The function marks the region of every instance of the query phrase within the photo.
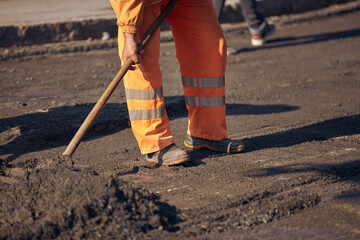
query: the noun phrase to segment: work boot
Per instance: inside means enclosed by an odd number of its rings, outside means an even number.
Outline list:
[[[218,141],[216,141],[195,137],[191,136],[187,134],[186,138],[184,142],[185,146],[190,149],[199,149],[206,148],[213,151],[227,153],[235,153],[242,152],[245,148],[243,142],[239,140],[226,139]]]
[[[190,159],[189,155],[184,151],[178,147],[174,144],[172,144],[167,147],[159,151],[152,153],[146,154],[146,160],[150,162],[154,162],[163,165],[168,166],[180,164],[189,161]]]
[[[266,25],[264,29],[262,30],[261,34],[256,34],[252,36],[251,42],[252,46],[260,46],[264,45],[265,42],[266,44],[266,37],[270,36],[271,35],[275,32],[276,26],[274,24],[270,24],[266,23]]]

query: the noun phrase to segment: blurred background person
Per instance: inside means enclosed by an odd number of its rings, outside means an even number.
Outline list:
[[[248,25],[249,30],[252,36],[251,41],[252,46],[262,46],[266,41],[266,37],[267,37],[274,33],[275,29],[275,24],[269,24],[266,20],[264,16],[259,12],[258,13],[257,7],[256,0],[241,0],[241,6],[242,14],[244,18]],[[219,18],[224,6],[225,0],[213,0],[213,4],[218,18]]]

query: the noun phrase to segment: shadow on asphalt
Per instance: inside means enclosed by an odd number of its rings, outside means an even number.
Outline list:
[[[0,139],[8,139],[5,145],[0,146],[0,158],[9,162],[14,160],[24,154],[64,146],[68,144],[95,104],[82,104],[80,105],[59,107],[42,111],[4,119],[0,119]],[[130,127],[126,103],[108,103],[100,114],[83,141],[91,140],[121,131]],[[297,107],[282,105],[252,105],[230,104],[226,106],[230,115],[267,114],[291,111],[299,108]],[[171,97],[165,97],[166,107],[170,120],[178,118],[187,117],[187,112],[183,96],[175,96]],[[200,164],[199,162],[194,162],[193,166]]]
[[[83,122],[95,104],[83,104],[79,105],[59,107],[46,110],[43,112],[37,112],[9,118],[0,119],[0,135],[1,139],[8,139],[8,143],[4,145],[0,146],[0,157],[9,162],[14,160],[20,156],[27,153],[44,150],[67,145]],[[125,104],[109,103],[105,107],[95,122],[86,137],[85,135],[84,141],[105,136],[129,127],[129,121]]]
[[[247,153],[264,149],[284,147],[288,147],[306,142],[317,141],[322,141],[337,137],[350,136],[356,134],[360,134],[360,115],[353,115],[355,116],[350,116],[332,119],[302,127],[280,132],[249,138],[243,139],[246,148],[245,152]],[[225,154],[215,153],[209,150],[198,151],[190,152],[190,157],[200,163],[202,159],[208,158],[214,156],[220,156]],[[281,168],[276,168],[277,172],[281,172]],[[360,168],[360,160],[359,162],[359,170]],[[272,169],[275,174],[275,169]]]
[[[356,134],[360,134],[360,115],[354,115],[350,116],[332,119],[317,123],[302,127],[289,130],[256,137],[244,139],[244,141],[246,148],[246,152],[250,152],[270,148],[287,147],[295,145],[306,142],[317,141],[322,141],[337,137],[348,136]]]
[[[309,173],[313,172],[325,176],[325,181],[327,180],[326,176],[330,176],[330,182],[346,181],[354,183],[360,186],[360,160],[356,160],[338,164],[339,163],[330,164],[320,164],[304,165],[300,166],[297,164],[293,164],[284,166],[280,166],[255,170],[254,172],[249,175],[252,177],[263,177],[279,175],[283,174],[300,173]],[[348,192],[344,191],[339,194],[334,198],[337,200],[341,200],[345,201],[349,200],[355,203],[360,204],[360,192],[355,190],[351,190]]]
[[[284,174],[306,172],[318,172],[322,173],[326,175],[330,175],[334,176],[337,180],[348,180],[360,184],[360,160],[354,160],[356,161],[351,161],[339,164],[338,163],[332,164],[314,164],[305,166],[303,165],[299,166],[298,164],[292,164],[283,166],[279,166],[255,170],[255,173],[249,175],[252,177],[264,177]]]
[[[360,192],[349,192],[351,193],[346,193],[336,196],[336,199],[341,200],[349,200],[347,199],[355,200],[360,206]]]
[[[296,106],[284,105],[280,104],[266,105],[259,105],[239,104],[226,104],[226,115],[260,115],[278,113],[288,112],[297,110],[301,107]]]
[[[0,119],[0,135],[2,139],[10,139],[7,144],[0,146],[0,157],[9,162],[14,160],[20,156],[27,153],[44,150],[67,145],[72,138],[83,121],[92,108],[94,104],[84,104],[70,107],[62,107],[50,109],[46,112],[27,114],[10,118]],[[360,134],[360,115],[353,115],[355,116],[342,117],[298,128],[276,133],[244,139],[246,147],[246,153],[269,148],[282,147],[288,147],[305,142],[326,140],[331,138],[356,134]],[[84,140],[86,141],[98,138],[121,131],[130,127],[127,111],[125,104],[109,103],[104,109]],[[229,104],[227,107],[229,115],[267,114],[291,111],[298,109],[299,107],[283,105],[253,105]],[[188,164],[188,168],[204,164],[201,159],[220,155],[209,151],[205,150],[203,151],[190,153],[191,158],[195,160]],[[187,113],[186,109],[175,104],[169,107],[168,111],[170,119],[186,117]],[[182,100],[179,105],[183,105]]]
[[[298,37],[288,37],[278,38],[272,39],[267,41],[267,45],[263,46],[264,47],[244,48],[239,49],[234,53],[231,55],[235,55],[240,53],[255,51],[274,48],[294,46],[298,45],[309,44],[326,41],[333,40],[341,38],[345,38],[354,37],[360,36],[360,29],[352,29],[354,30],[350,30],[338,32],[328,33],[313,35]]]

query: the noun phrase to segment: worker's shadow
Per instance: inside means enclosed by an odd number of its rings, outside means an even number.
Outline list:
[[[314,175],[319,177],[328,184],[335,182],[349,182],[353,185],[360,186],[360,159],[344,162],[329,163],[299,164],[286,164],[286,165],[263,168],[253,169],[246,173],[250,177],[256,178],[260,178],[272,176],[279,176],[284,175],[287,177],[291,176],[291,174],[297,174],[304,173],[308,175]],[[351,189],[340,191],[337,194],[334,198],[334,200],[342,202],[345,201],[349,203],[358,205],[360,202],[360,191],[356,187]]]
[[[27,114],[10,118],[0,119],[0,140],[3,145],[0,145],[0,159],[10,162],[22,155],[33,152],[64,146],[68,144],[94,105],[95,104],[81,104],[83,105],[68,106],[49,109],[45,111]],[[101,137],[118,132],[130,127],[126,104],[108,103],[105,107],[85,137],[84,141],[95,139]],[[228,114],[235,115],[258,114],[269,114],[296,110],[298,107],[283,105],[252,105],[230,104],[227,106]],[[183,96],[174,96],[165,98],[167,112],[169,116],[170,120],[178,118],[187,118],[187,112]]]
[[[299,173],[320,172],[324,176],[335,176],[336,182],[339,178],[342,180],[349,180],[357,184],[360,184],[360,159],[357,160],[340,163],[311,164],[289,164],[281,166],[271,167],[267,168],[263,168],[251,170],[248,174],[250,177],[259,178],[261,177],[276,176],[284,174]],[[334,178],[329,177],[333,180]]]
[[[333,138],[355,135],[360,133],[360,115],[355,115],[351,116],[343,117],[328,120],[298,128],[291,129],[284,131],[242,139],[245,145],[245,153],[253,152],[264,149],[278,148],[289,147],[306,142],[319,141],[324,141]],[[193,158],[195,158],[199,161],[210,156],[219,155],[209,151],[197,151],[193,153]]]
[[[95,104],[81,104],[81,105],[58,107],[39,112],[27,114],[10,118],[0,119],[0,140],[5,145],[0,145],[0,158],[9,162],[24,154],[67,145]],[[125,104],[109,103],[105,107],[84,139],[84,141],[95,138],[101,137],[124,129],[129,127],[129,121],[127,111]]]
[[[349,116],[332,119],[298,128],[288,130],[265,135],[244,139],[244,141],[247,147],[247,152],[250,152],[265,149],[272,148],[276,148],[287,147],[295,145],[306,142],[317,141],[324,141],[332,138],[355,135],[356,134],[360,134],[360,115],[352,115],[354,116]]]
[[[352,37],[356,37],[360,35],[360,29],[354,29],[350,30],[337,32],[327,33],[311,35],[298,37],[291,37],[275,38],[268,40],[266,45],[259,47],[254,47],[248,48],[246,47],[238,49],[234,52],[233,51],[232,55],[240,54],[239,53],[255,51],[267,49],[283,47],[287,47],[299,45],[309,44],[331,40],[348,38]]]

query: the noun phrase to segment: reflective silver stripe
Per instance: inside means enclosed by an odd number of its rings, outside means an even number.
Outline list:
[[[149,100],[163,97],[163,90],[162,88],[154,89],[141,90],[137,89],[133,89],[125,88],[126,97],[127,99],[144,100]]]
[[[221,107],[225,106],[225,96],[221,97],[202,97],[198,98],[198,97],[185,96],[185,99],[186,105],[197,107],[201,106],[206,107]],[[199,101],[200,98],[200,103]]]
[[[161,107],[159,108],[147,110],[129,110],[129,116],[131,121],[138,120],[143,120],[158,119],[163,117],[165,113],[165,107]]]
[[[183,86],[192,87],[197,87],[197,78],[195,77],[190,77],[182,76],[182,82]]]
[[[215,88],[224,87],[225,85],[225,79],[224,77],[220,77],[218,78],[199,78],[199,87],[206,88]],[[183,86],[192,87],[196,87],[198,86],[196,77],[190,77],[182,76],[182,82]]]
[[[186,105],[197,107],[199,107],[200,106],[199,99],[198,97],[185,96],[185,101]]]
[[[200,106],[215,107],[220,107],[225,106],[225,96],[221,97],[201,97],[200,100]]]
[[[223,77],[219,77],[221,78],[199,78],[199,86],[205,88],[215,88],[224,87],[225,85],[225,78]]]

